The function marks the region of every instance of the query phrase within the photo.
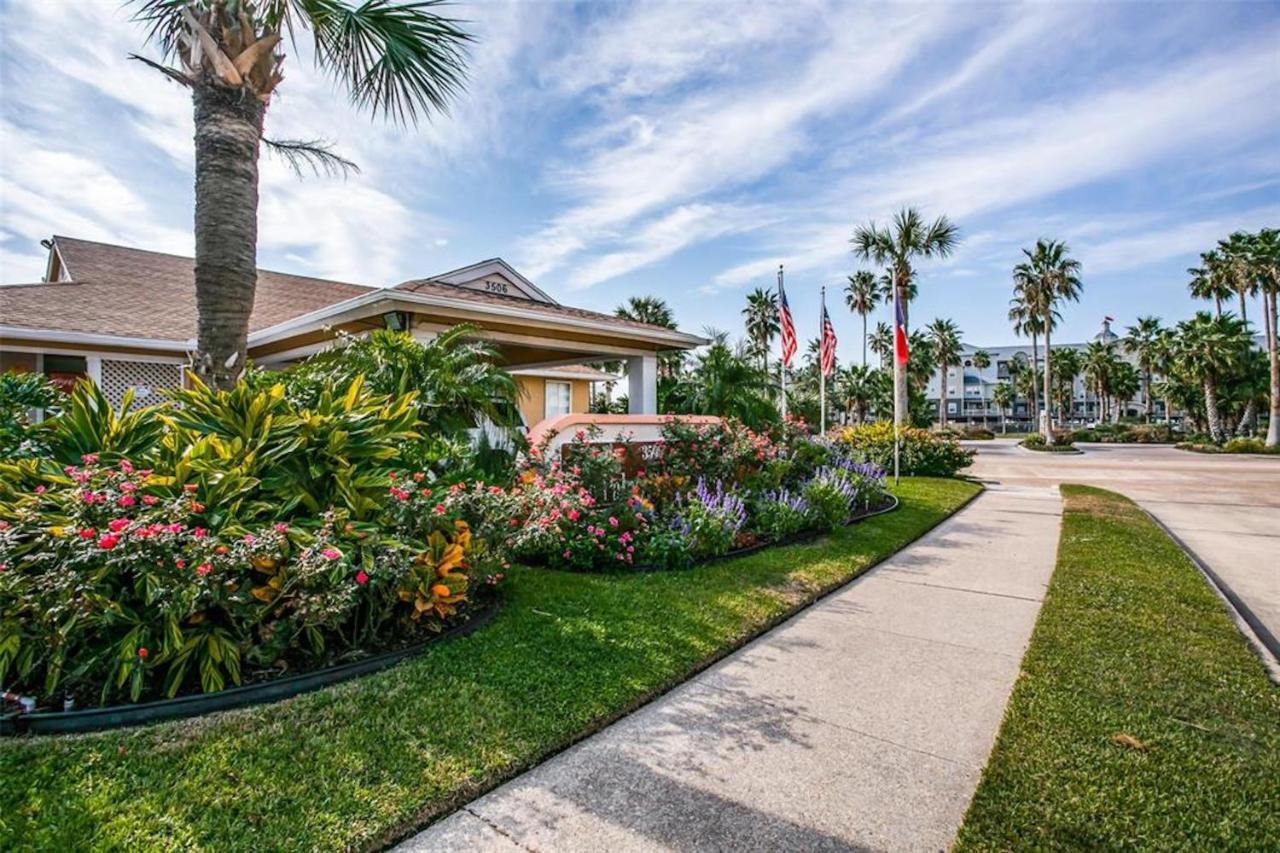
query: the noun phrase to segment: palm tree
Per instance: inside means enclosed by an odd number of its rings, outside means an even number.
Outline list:
[[[1280,229],[1262,229],[1251,241],[1251,265],[1258,282],[1263,298],[1264,328],[1268,353],[1270,414],[1266,442],[1267,447],[1280,447],[1280,347],[1277,310],[1277,302],[1280,295]]]
[[[978,372],[980,396],[982,408],[983,428],[987,427],[987,406],[985,381],[982,377],[982,372],[989,368],[992,362],[990,353],[983,349],[978,349],[972,355],[970,360],[973,366]]]
[[[1055,389],[1054,401],[1058,406],[1060,422],[1069,419],[1073,410],[1075,381],[1081,370],[1081,353],[1073,348],[1060,348],[1053,353],[1053,366]]]
[[[1243,324],[1228,313],[1216,318],[1205,312],[1197,312],[1193,319],[1178,323],[1177,364],[1179,370],[1197,379],[1203,391],[1206,422],[1212,440],[1220,442],[1226,437],[1222,422],[1218,399],[1218,383],[1221,376],[1235,366],[1241,356],[1241,339],[1248,340]]]
[[[862,365],[867,365],[867,317],[883,299],[887,290],[871,271],[861,270],[848,277],[848,283],[845,289],[846,303],[850,310],[861,317],[863,330]]]
[[[856,255],[884,267],[892,276],[892,280],[902,312],[904,331],[908,329],[908,302],[914,275],[913,263],[922,258],[948,257],[958,243],[958,229],[945,216],[941,216],[931,223],[927,223],[915,208],[904,208],[898,212],[890,225],[882,229],[873,222],[857,228],[851,240]],[[906,420],[909,404],[906,371],[894,361],[895,423],[900,425]]]
[[[1106,422],[1106,399],[1114,356],[1111,345],[1102,341],[1093,341],[1088,344],[1082,360],[1082,368],[1086,381],[1092,388],[1098,401],[1097,418],[1098,422]]]
[[[633,296],[615,309],[614,314],[620,318],[669,329],[677,328],[672,310],[663,298],[651,296]],[[658,372],[660,378],[671,378],[677,375],[683,366],[685,354],[683,351],[669,351],[658,354]],[[607,362],[605,368],[611,372],[616,372],[622,369],[622,362]]]
[[[672,399],[673,412],[687,414],[706,414],[735,418],[755,429],[776,421],[777,411],[771,396],[771,385],[766,374],[753,364],[745,351],[736,351],[727,344],[727,332],[707,330],[712,343],[699,353],[691,370],[681,375]]]
[[[1142,376],[1142,389],[1145,411],[1145,422],[1150,423],[1152,419],[1153,402],[1151,392],[1152,378],[1160,336],[1164,330],[1158,317],[1152,316],[1139,316],[1134,326],[1128,328],[1123,344],[1127,351],[1136,357]]]
[[[745,328],[747,336],[760,356],[762,368],[768,374],[768,352],[772,341],[780,330],[778,299],[777,294],[770,288],[762,288],[756,287],[747,297],[747,304],[742,313],[745,319]]]
[[[1214,301],[1215,306],[1215,316],[1222,316],[1222,301],[1231,297],[1232,289],[1226,274],[1226,268],[1218,251],[1210,251],[1201,254],[1201,267],[1188,268],[1187,273],[1192,277],[1187,287],[1194,298]]]
[[[232,386],[246,366],[247,334],[257,283],[258,160],[262,143],[279,151],[300,171],[304,163],[316,170],[345,171],[355,166],[319,145],[296,140],[273,141],[263,137],[264,117],[281,79],[284,54],[276,50],[285,35],[311,34],[317,65],[342,84],[356,105],[406,125],[444,109],[462,87],[468,36],[455,21],[436,14],[437,1],[394,3],[383,0],[352,5],[341,0],[129,0],[163,56],[160,62],[133,56],[192,91],[195,129],[195,280],[197,311],[197,346],[192,365],[197,376],[214,389]]]
[[[871,351],[879,357],[881,369],[885,368],[893,350],[893,330],[887,323],[879,322],[867,341]]]
[[[997,406],[1000,412],[1001,420],[1001,434],[1007,432],[1006,412],[1011,408],[1016,397],[1013,387],[1009,382],[999,382],[992,390],[992,400]]]
[[[1175,367],[1177,343],[1177,336],[1175,330],[1168,328],[1163,328],[1155,339],[1153,350],[1153,369],[1162,379],[1153,390],[1153,394],[1160,392],[1164,402],[1165,424],[1172,424],[1172,391],[1176,385],[1171,380]]]
[[[1043,328],[1043,320],[1019,287],[1015,285],[1015,292],[1008,311],[1008,318],[1012,324],[1015,335],[1019,337],[1030,336],[1032,343],[1032,365],[1036,374],[1039,369],[1039,360],[1038,337]],[[1034,419],[1038,410],[1038,392],[1033,382],[1029,394],[1031,414]]]
[[[838,373],[836,380],[836,394],[844,403],[846,419],[856,418],[857,423],[864,423],[867,419],[868,410],[876,395],[877,379],[882,373],[863,364],[848,366]]]
[[[1111,379],[1111,391],[1116,404],[1116,412],[1115,419],[1118,423],[1120,418],[1126,416],[1128,404],[1138,392],[1142,386],[1139,370],[1130,363],[1121,359],[1117,359]]]
[[[1022,249],[1026,260],[1014,267],[1015,287],[1022,292],[1027,308],[1040,316],[1045,343],[1045,358],[1043,394],[1045,409],[1040,428],[1047,442],[1051,442],[1053,427],[1050,351],[1051,347],[1051,333],[1057,318],[1055,307],[1059,301],[1078,301],[1082,285],[1079,278],[1081,263],[1068,255],[1069,249],[1064,242],[1040,239],[1032,250]]]
[[[933,344],[933,357],[939,372],[940,393],[939,404],[939,418],[940,426],[945,428],[947,421],[947,404],[948,400],[947,385],[949,368],[960,363],[961,344],[960,340],[961,332],[955,323],[948,319],[938,318],[926,327]]]

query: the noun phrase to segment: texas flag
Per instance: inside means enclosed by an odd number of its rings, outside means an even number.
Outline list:
[[[898,364],[907,364],[909,357],[908,341],[905,329],[905,322],[900,301],[895,298],[895,320],[894,339],[895,359]]]

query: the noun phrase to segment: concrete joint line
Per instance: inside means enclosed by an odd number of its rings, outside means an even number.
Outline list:
[[[541,853],[537,849],[524,844],[509,831],[478,812],[470,805],[462,807],[462,810],[479,820],[500,835],[508,839],[514,844],[529,853]]]
[[[908,580],[892,577],[886,572],[883,577],[896,583],[921,586],[987,596],[1014,599],[1039,604],[1043,602],[1043,598],[1036,598],[1005,593],[994,592],[927,582]]]

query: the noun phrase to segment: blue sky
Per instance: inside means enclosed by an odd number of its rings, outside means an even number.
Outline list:
[[[971,343],[994,345],[1012,341],[1005,315],[1017,250],[1042,236],[1066,240],[1084,267],[1085,297],[1065,310],[1061,340],[1086,338],[1109,313],[1123,326],[1140,312],[1175,320],[1191,313],[1184,268],[1231,230],[1280,225],[1280,7],[1274,3],[1138,4],[944,4],[870,5],[791,0],[785,3],[460,3],[452,10],[477,33],[469,90],[449,116],[411,130],[353,112],[330,81],[312,69],[305,45],[290,48],[285,80],[268,114],[268,135],[328,139],[364,169],[348,179],[296,178],[268,155],[263,162],[259,260],[264,267],[382,286],[501,255],[563,302],[608,311],[629,295],[656,294],[670,301],[684,329],[718,326],[738,334],[744,294],[786,263],[788,290],[803,336],[816,334],[818,287],[838,290],[858,264],[848,250],[852,228],[910,204],[957,221],[965,238],[954,258],[924,265],[913,325],[941,315],[955,319]],[[190,103],[186,92],[126,56],[141,48],[143,33],[116,1],[0,0],[0,281],[38,280],[44,260],[37,241],[54,233],[189,254],[192,200]],[[832,306],[846,359],[860,349],[859,323],[838,304]]]

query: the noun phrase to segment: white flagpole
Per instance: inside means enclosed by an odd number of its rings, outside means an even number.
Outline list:
[[[781,395],[781,415],[784,425],[787,418],[786,375],[786,367],[785,358],[780,358],[779,363]],[[777,276],[779,293],[779,297],[781,301],[783,287],[783,265],[780,264]]]
[[[895,485],[899,484],[899,467],[900,445],[899,423],[901,419],[899,408],[899,399],[895,387],[894,400],[894,456],[893,460]],[[891,284],[893,295],[894,314],[893,319],[893,370],[898,370],[896,345],[898,330],[899,306],[898,308],[899,292],[896,281]],[[905,372],[905,364],[901,367]]]
[[[820,344],[819,353],[820,395],[820,436],[825,435],[826,400],[825,389],[825,372],[823,362],[823,353],[825,341],[825,285],[821,288],[820,305],[820,320],[819,327],[820,333],[819,340]]]

